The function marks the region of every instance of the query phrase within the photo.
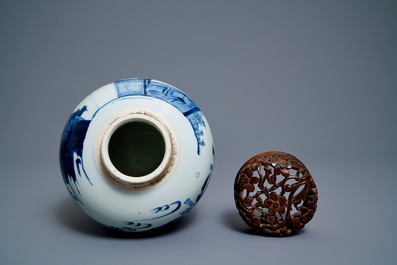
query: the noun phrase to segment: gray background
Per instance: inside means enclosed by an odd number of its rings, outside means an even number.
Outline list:
[[[0,77],[1,83],[0,114],[0,255],[2,264],[154,264],[240,264],[244,263],[311,264],[394,264],[396,257],[396,221],[395,206],[397,142],[396,96],[397,78],[397,1],[97,1],[6,1],[0,0]],[[203,199],[187,217],[173,226],[159,232],[142,235],[118,233],[105,228],[91,220],[74,205],[63,184],[58,165],[58,147],[61,133],[68,117],[76,105],[95,89],[116,80],[129,77],[142,77],[158,79],[182,89],[200,106],[209,121],[215,141],[216,161],[212,180]],[[271,150],[281,150],[294,154],[305,163],[314,177],[319,190],[318,212],[301,233],[287,238],[270,238],[252,234],[239,217],[234,205],[232,189],[235,175],[241,165],[254,154]]]

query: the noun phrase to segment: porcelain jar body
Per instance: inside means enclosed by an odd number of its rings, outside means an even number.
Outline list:
[[[99,88],[81,102],[72,113],[63,131],[60,148],[60,164],[64,182],[70,194],[78,206],[91,217],[102,224],[115,229],[134,232],[150,230],[164,225],[183,217],[196,205],[205,191],[212,174],[214,158],[214,149],[212,135],[207,121],[202,112],[186,94],[171,85],[158,81],[146,79],[127,79],[118,81]]]

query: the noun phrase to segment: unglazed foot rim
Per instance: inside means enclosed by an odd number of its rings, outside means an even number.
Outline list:
[[[177,147],[172,133],[169,126],[167,126],[165,121],[151,112],[141,110],[137,111],[131,110],[132,111],[123,112],[116,115],[107,122],[103,127],[103,131],[99,134],[98,143],[97,161],[108,179],[119,186],[126,189],[145,189],[153,187],[165,179],[169,172],[171,172],[177,157]],[[141,122],[153,126],[162,136],[165,146],[164,155],[160,164],[154,170],[147,174],[142,176],[135,176],[127,175],[118,170],[111,160],[109,153],[109,143],[112,136],[120,127],[131,122]]]

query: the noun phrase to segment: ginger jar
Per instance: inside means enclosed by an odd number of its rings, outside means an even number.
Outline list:
[[[180,90],[168,84],[159,81],[147,79],[125,79],[103,86],[84,99],[74,110],[67,122],[61,137],[60,152],[60,166],[66,188],[78,206],[93,219],[106,226],[123,231],[134,232],[145,231],[163,226],[184,216],[196,205],[205,192],[213,171],[214,155],[213,139],[209,125],[202,112],[190,98]]]

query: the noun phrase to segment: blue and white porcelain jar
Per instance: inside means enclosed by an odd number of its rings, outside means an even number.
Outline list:
[[[75,109],[67,122],[61,138],[60,153],[60,165],[65,185],[78,206],[92,218],[106,226],[125,231],[144,231],[162,226],[183,217],[196,205],[205,191],[212,174],[214,158],[214,151],[212,135],[207,121],[202,112],[186,94],[171,85],[158,81],[146,79],[127,79],[114,82],[98,89],[82,101]]]

